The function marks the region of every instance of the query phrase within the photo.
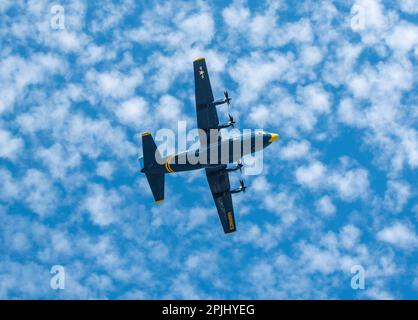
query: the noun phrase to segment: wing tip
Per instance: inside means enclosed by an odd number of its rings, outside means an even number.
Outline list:
[[[147,136],[152,134],[149,132],[144,132],[143,134],[142,132],[142,137]]]
[[[155,203],[158,204],[162,203],[164,200],[165,199],[159,199],[161,200],[156,200]]]
[[[199,57],[195,59],[194,62],[201,61],[205,60],[205,58],[203,57]]]

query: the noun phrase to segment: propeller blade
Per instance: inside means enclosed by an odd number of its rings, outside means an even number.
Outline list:
[[[231,100],[229,97],[229,95],[227,91],[224,91],[225,100],[228,105],[230,104],[230,100]]]
[[[229,122],[234,129],[234,127],[235,121],[233,117],[232,118],[231,114],[228,114],[229,118]]]
[[[240,183],[241,189],[244,193],[245,192],[247,187],[244,185],[244,181],[242,180],[240,180]]]
[[[240,171],[241,179],[242,181],[242,169],[243,165],[240,159],[237,163],[237,167],[238,166]]]

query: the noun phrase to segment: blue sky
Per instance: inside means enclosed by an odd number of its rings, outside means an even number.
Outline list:
[[[394,299],[418,297],[417,221],[418,113],[417,74],[418,48],[418,1],[275,1],[259,3],[242,1],[153,2],[140,5],[134,1],[5,1],[0,6],[0,298],[67,299],[71,298],[150,299],[172,298],[337,299]],[[206,57],[215,96],[220,97],[226,88],[233,99],[231,108],[240,128],[262,128],[282,135],[264,154],[263,174],[246,177],[247,193],[234,196],[238,232],[227,237],[223,233],[203,171],[171,175],[166,178],[166,199],[163,205],[155,205],[144,177],[140,175],[136,159],[142,145],[136,134],[165,128],[177,129],[177,120],[186,120],[189,130],[195,126],[192,60],[200,56]],[[51,266],[62,265],[65,269],[65,290],[50,289]],[[365,269],[365,290],[351,289],[352,267],[358,265]],[[64,8],[64,29],[53,28],[56,15],[50,11],[57,3]],[[227,109],[221,106],[219,114],[226,119]]]

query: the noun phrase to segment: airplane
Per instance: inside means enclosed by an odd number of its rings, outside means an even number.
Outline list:
[[[142,143],[143,155],[139,159],[141,170],[145,175],[156,203],[161,203],[164,199],[165,174],[184,171],[196,170],[204,168],[211,193],[213,197],[222,226],[225,233],[231,233],[236,231],[236,225],[233,204],[231,195],[236,193],[245,192],[247,188],[241,178],[239,188],[230,189],[229,172],[240,170],[243,166],[241,159],[244,155],[256,152],[268,146],[280,136],[278,134],[261,131],[253,132],[222,140],[220,129],[234,127],[235,121],[229,113],[229,121],[225,124],[220,124],[217,112],[217,106],[224,104],[230,104],[231,99],[225,90],[223,99],[214,100],[205,58],[198,58],[193,62],[194,72],[196,110],[199,135],[200,147],[165,157],[161,156],[151,134],[147,132],[142,134]],[[228,167],[228,164],[234,164],[234,167]]]

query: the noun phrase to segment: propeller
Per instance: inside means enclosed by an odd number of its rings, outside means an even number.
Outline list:
[[[228,114],[229,118],[229,123],[234,129],[234,124],[236,123],[234,119],[231,114]]]
[[[241,190],[245,193],[247,187],[245,186],[244,181],[242,177],[243,173],[242,175],[242,167],[244,166],[241,159],[237,162],[237,166],[239,167],[240,175],[240,180],[239,180],[240,182]]]
[[[244,192],[245,193],[247,187],[245,185],[243,180],[241,178],[240,181],[240,187],[243,193]]]
[[[241,160],[240,159],[237,163],[237,165],[239,168],[241,176],[242,176],[242,167],[245,165],[243,165]]]
[[[231,97],[230,99],[229,95],[227,91],[224,91],[225,102],[226,102],[229,107],[230,103]]]

